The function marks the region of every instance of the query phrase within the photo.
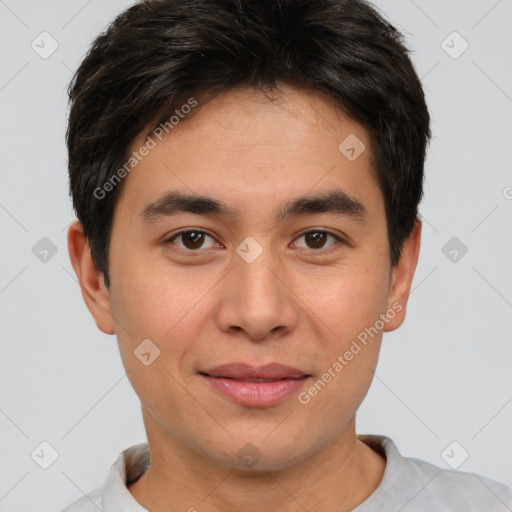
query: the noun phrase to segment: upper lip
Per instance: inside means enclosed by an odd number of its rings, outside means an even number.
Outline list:
[[[309,376],[305,372],[293,367],[277,363],[272,363],[257,367],[251,365],[246,363],[226,363],[200,373],[213,377],[221,377],[235,379],[295,379]]]

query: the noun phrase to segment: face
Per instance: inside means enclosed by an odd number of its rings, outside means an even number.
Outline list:
[[[343,115],[323,96],[284,87],[271,102],[262,92],[243,89],[223,93],[177,126],[143,158],[128,175],[115,209],[109,256],[111,288],[97,288],[107,298],[103,308],[88,304],[102,330],[116,333],[124,366],[142,405],[148,438],[186,450],[211,462],[240,467],[252,458],[265,470],[284,468],[318,453],[342,439],[368,389],[376,366],[383,330],[394,330],[403,320],[406,296],[415,264],[413,252],[406,247],[401,269],[391,269],[383,197],[372,170],[370,141],[366,130]],[[209,201],[177,201],[178,195],[197,196]],[[134,152],[147,141],[142,135],[131,145]]]

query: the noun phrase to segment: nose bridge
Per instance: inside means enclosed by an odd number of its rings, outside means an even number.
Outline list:
[[[283,289],[282,291],[283,284],[278,277],[279,265],[275,263],[276,258],[271,256],[268,251],[264,257],[263,253],[258,259],[251,263],[247,263],[243,261],[238,262],[235,270],[240,276],[239,281],[242,292],[241,296],[247,304],[259,305],[263,309],[268,309],[275,308],[281,300],[285,299]]]
[[[270,239],[256,241],[254,238],[248,237],[237,247],[233,262],[234,266],[230,274],[218,313],[218,322],[222,330],[244,330],[251,339],[263,339],[278,327],[284,332],[288,332],[295,327],[298,319],[298,314],[293,294],[280,275],[283,274],[283,265],[275,251],[270,247]]]

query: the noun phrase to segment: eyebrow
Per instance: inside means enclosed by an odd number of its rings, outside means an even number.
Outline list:
[[[292,216],[327,213],[340,214],[359,220],[367,220],[367,211],[361,202],[339,189],[336,189],[316,194],[301,196],[285,203],[276,209],[274,214],[277,221],[281,221]],[[144,207],[140,214],[143,222],[149,223],[184,212],[202,215],[211,215],[234,219],[237,215],[237,211],[225,203],[216,199],[201,195],[187,194],[176,191],[169,191],[155,201]]]

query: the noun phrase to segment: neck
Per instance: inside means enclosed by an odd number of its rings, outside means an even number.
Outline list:
[[[171,503],[174,510],[209,512],[232,512],[242,510],[249,512],[266,512],[270,509],[283,512],[353,510],[373,493],[381,481],[386,464],[384,459],[356,437],[354,420],[352,420],[337,441],[297,464],[277,471],[262,471],[241,470],[218,464],[188,449],[179,443],[148,432],[151,461],[149,468],[141,478],[129,486],[129,491],[140,504],[153,512],[163,512],[168,510]]]

